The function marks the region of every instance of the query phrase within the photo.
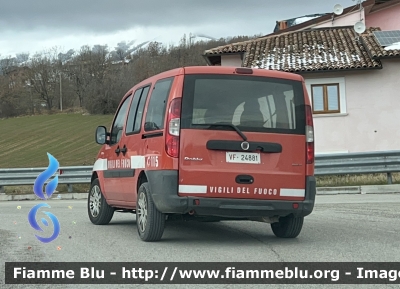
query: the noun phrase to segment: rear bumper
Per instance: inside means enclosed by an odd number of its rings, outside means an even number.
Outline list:
[[[292,214],[296,216],[308,216],[313,210],[315,201],[316,189],[316,184],[315,177],[307,177],[306,182],[306,195],[304,201],[285,201],[265,200],[243,199],[212,198],[190,197],[181,197],[177,195],[178,189],[178,178],[177,171],[148,171],[147,175],[149,183],[151,195],[156,207],[160,212],[168,214],[184,214],[194,210],[197,216],[213,216],[235,218],[286,216]],[[298,209],[293,209],[293,203],[298,203]],[[195,205],[195,200],[199,200],[199,205]]]

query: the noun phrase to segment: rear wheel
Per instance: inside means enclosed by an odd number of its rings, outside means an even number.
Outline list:
[[[152,241],[159,241],[162,237],[164,231],[165,225],[165,215],[157,210],[151,197],[147,181],[140,186],[138,193],[136,213],[137,230],[140,237],[143,241],[151,242]]]
[[[280,218],[279,222],[271,224],[271,228],[276,237],[283,238],[296,238],[300,233],[301,232],[304,220],[304,217],[295,217],[291,215],[289,216]]]
[[[93,224],[98,225],[104,225],[109,223],[113,217],[114,211],[112,207],[108,205],[104,196],[101,191],[99,179],[95,179],[92,183],[89,193],[88,203],[88,214],[90,219]]]

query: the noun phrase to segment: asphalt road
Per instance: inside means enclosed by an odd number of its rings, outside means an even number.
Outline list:
[[[61,226],[61,233],[54,242],[47,244],[40,243],[33,235],[38,233],[30,227],[27,217],[29,211],[39,201],[0,202],[0,288],[23,288],[27,285],[4,285],[4,261],[54,262],[115,262],[161,262],[165,261],[184,262],[217,261],[236,262],[266,262],[281,261],[290,262],[335,261],[388,262],[400,261],[400,194],[391,194],[387,195],[348,195],[318,196],[314,212],[306,218],[302,232],[297,239],[279,239],[274,236],[268,224],[255,222],[231,222],[207,223],[176,221],[168,223],[162,241],[155,243],[145,243],[140,240],[137,233],[135,215],[116,213],[110,224],[105,226],[93,226],[87,217],[86,200],[52,200],[47,203],[52,207],[48,210],[57,216]],[[213,287],[226,288],[237,287],[234,285],[157,285],[157,288],[209,288]],[[115,287],[109,285],[42,285],[35,288],[106,288]],[[322,285],[267,285],[271,288],[320,288]],[[330,285],[330,288],[354,288],[354,285]],[[133,285],[116,285],[115,288],[133,288]],[[378,285],[381,288],[399,288],[394,285]],[[248,288],[260,288],[266,286],[252,285],[244,285]],[[376,288],[377,285],[365,285],[361,288]],[[138,285],[142,287],[155,287],[151,285]]]

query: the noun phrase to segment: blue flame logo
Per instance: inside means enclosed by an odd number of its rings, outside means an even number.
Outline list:
[[[43,188],[45,183],[50,177],[56,173],[59,167],[59,163],[51,154],[47,153],[49,160],[49,165],[47,169],[36,178],[33,189],[36,196],[43,200],[49,199],[52,195],[56,189],[58,184],[58,176],[56,175],[52,180],[47,183],[45,190],[45,195],[43,192]],[[38,240],[44,243],[48,243],[56,239],[60,232],[60,225],[56,216],[49,212],[43,212],[52,222],[54,226],[53,233],[50,237],[46,238],[35,235]],[[43,203],[35,206],[31,209],[28,215],[28,220],[32,228],[43,233],[43,229],[39,225],[36,220],[36,216],[39,209],[42,207],[52,208],[47,204]],[[42,218],[41,221],[44,226],[48,227],[50,225],[45,218]]]
[[[56,239],[58,236],[60,232],[60,225],[56,216],[49,212],[44,212],[50,219],[53,222],[54,226],[54,231],[51,237],[46,238],[35,235],[38,240],[44,243],[48,243]],[[38,209],[42,207],[46,207],[51,208],[48,204],[43,203],[37,205],[32,208],[28,215],[28,219],[31,226],[33,228],[38,231],[44,232],[43,231],[43,230],[38,224],[36,220],[36,216]],[[42,218],[41,220],[43,224],[47,227],[49,225],[46,219]]]
[[[54,179],[49,182],[45,188],[46,196],[44,194],[42,190],[46,180],[48,180],[52,175],[56,173],[59,167],[59,163],[58,162],[51,154],[47,153],[49,160],[49,165],[47,169],[36,178],[34,185],[34,192],[36,196],[43,200],[50,198],[56,189],[58,184],[58,176],[55,176]]]

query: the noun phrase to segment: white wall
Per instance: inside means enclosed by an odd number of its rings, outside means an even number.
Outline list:
[[[314,115],[315,137],[316,153],[351,152],[358,152],[388,150],[400,150],[400,59],[390,59],[388,60],[382,60],[383,70],[369,70],[357,72],[348,72],[339,74],[323,73],[311,75],[302,75],[309,84],[310,79],[321,78],[325,78],[324,83],[329,82],[329,78],[334,77],[343,77],[345,82],[345,91],[346,113],[335,115]]]
[[[368,27],[380,27],[383,31],[386,30],[399,30],[400,28],[400,22],[399,18],[400,12],[400,3],[395,6],[390,7],[374,12],[371,14],[367,15],[366,19],[366,23]]]
[[[364,10],[362,10],[361,13],[358,11],[352,12],[345,15],[341,15],[337,16],[335,15],[334,21],[330,20],[322,23],[320,23],[317,25],[313,26],[313,28],[333,27],[348,26],[353,26],[353,25],[361,20],[361,19],[365,19],[364,14]],[[360,21],[366,24],[364,20]]]
[[[240,67],[242,66],[242,62],[241,57],[239,54],[236,54],[232,55],[222,55],[221,58],[221,66],[227,66]]]

